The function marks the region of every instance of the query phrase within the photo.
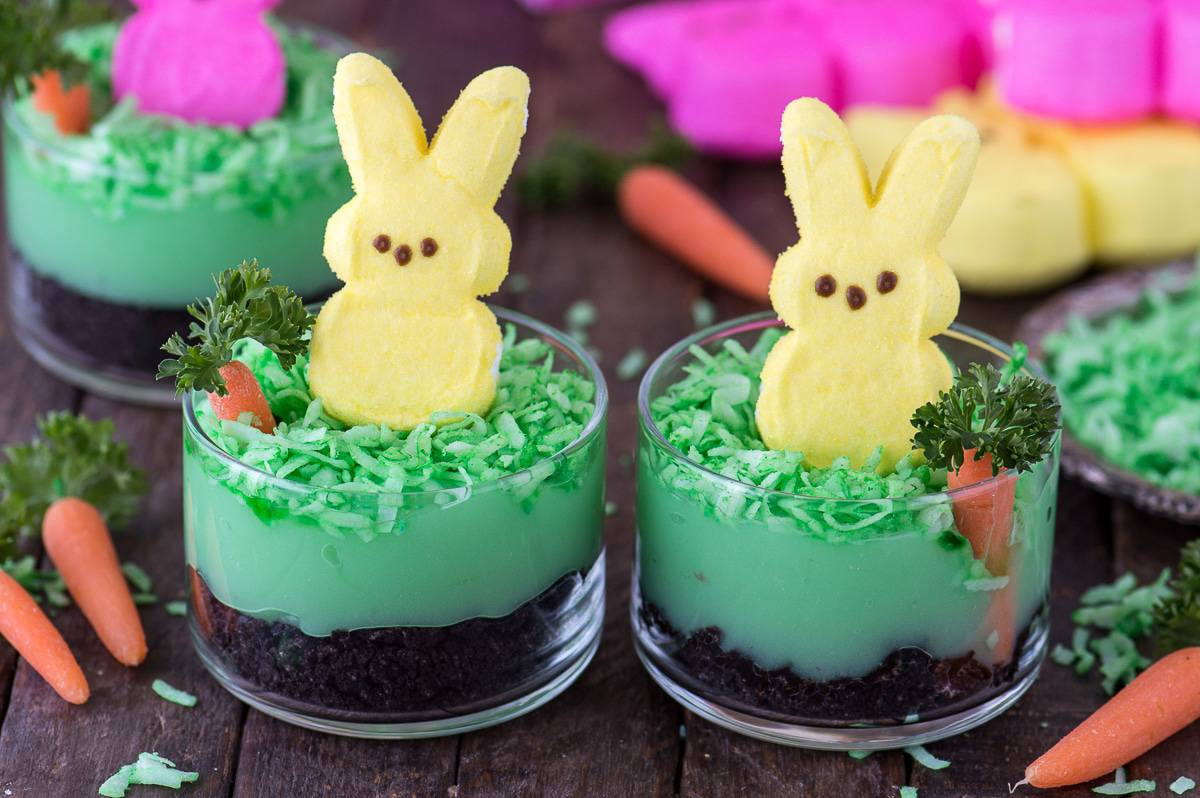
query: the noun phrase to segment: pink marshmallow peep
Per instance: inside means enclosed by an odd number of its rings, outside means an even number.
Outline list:
[[[1014,107],[1039,115],[1083,122],[1108,122],[1135,119],[1153,112],[1157,102],[1157,5],[1155,0],[1009,0],[1001,8],[997,18],[996,53],[996,80],[1001,95]]]
[[[977,26],[973,24],[979,0],[912,0],[901,5],[891,0],[678,0],[635,6],[612,16],[605,30],[605,44],[614,57],[642,74],[652,89],[666,102],[671,123],[700,150],[739,157],[774,157],[780,153],[779,120],[786,103],[799,96],[815,96],[835,107],[866,101],[908,105],[925,104],[949,87],[973,83],[981,69]]]
[[[279,113],[285,94],[285,64],[280,44],[262,16],[281,0],[133,0],[138,9],[123,25],[115,46],[112,76],[116,98],[135,97],[139,111],[173,116],[191,123],[234,126],[243,129]]]
[[[1161,103],[1164,111],[1169,115],[1200,123],[1200,34],[1200,0],[1167,0],[1164,8],[1163,29],[1163,78],[1161,94]]]

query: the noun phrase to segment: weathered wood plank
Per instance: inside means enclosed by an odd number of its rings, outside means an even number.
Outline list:
[[[246,720],[233,795],[251,798],[298,798],[302,796],[369,796],[383,798],[450,796],[454,780],[453,764],[458,746],[457,738],[392,743],[335,737],[293,727],[251,709]]]
[[[111,658],[76,607],[59,612],[56,621],[89,678],[93,696],[83,708],[66,705],[23,661],[18,667],[8,715],[0,735],[0,784],[20,795],[89,795],[109,775],[144,751],[155,751],[202,775],[192,794],[199,796],[228,796],[227,778],[235,758],[243,709],[207,675],[192,649],[184,618],[167,615],[162,603],[184,596],[179,419],[177,411],[140,409],[88,397],[82,410],[91,417],[113,417],[120,437],[130,444],[132,459],[150,474],[151,490],[131,528],[114,534],[121,559],[138,563],[151,575],[161,603],[141,608],[150,650],[146,663],[134,670],[126,669]],[[192,710],[163,701],[150,688],[155,677],[197,695],[200,703]]]

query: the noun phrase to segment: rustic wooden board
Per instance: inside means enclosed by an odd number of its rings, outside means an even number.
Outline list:
[[[723,319],[762,308],[705,283],[628,232],[608,207],[581,208],[541,214],[522,213],[510,188],[499,207],[515,233],[512,271],[530,279],[527,292],[502,291],[496,301],[561,327],[570,304],[586,298],[598,307],[599,321],[589,332],[611,386],[608,492],[618,511],[606,523],[608,603],[601,650],[580,681],[552,704],[502,727],[435,741],[383,743],[341,739],[299,730],[242,707],[208,678],[193,653],[184,622],[155,606],[142,610],[152,649],[146,666],[130,672],[111,661],[75,609],[56,618],[92,681],[94,698],[84,709],[66,707],[23,663],[14,668],[11,648],[0,648],[0,787],[20,795],[89,795],[108,774],[143,750],[155,750],[202,774],[188,795],[285,796],[348,795],[394,796],[597,795],[699,796],[895,795],[900,784],[919,785],[921,797],[999,796],[1022,768],[1104,699],[1096,680],[1049,663],[1032,691],[1006,716],[960,738],[929,746],[954,764],[944,771],[928,772],[898,752],[878,753],[860,762],[838,754],[787,749],[739,737],[682,711],[653,685],[634,657],[628,614],[635,520],[632,457],[636,431],[636,381],[618,381],[613,368],[635,346],[651,357],[692,329],[691,303],[705,296]],[[387,50],[431,129],[471,76],[488,67],[512,62],[532,74],[534,93],[523,165],[560,130],[579,130],[611,147],[633,147],[662,109],[637,78],[605,58],[598,40],[607,7],[540,18],[523,13],[511,0],[413,0],[409,2],[292,0],[287,13],[340,30],[369,47]],[[144,515],[116,540],[120,551],[150,571],[163,601],[183,595],[179,494],[179,420],[176,413],[125,407],[88,397],[47,377],[19,352],[0,313],[0,382],[21,389],[0,391],[0,441],[27,439],[36,413],[55,407],[81,408],[90,415],[113,415],[139,462],[156,476]],[[1129,569],[1146,579],[1174,562],[1179,546],[1197,531],[1157,520],[1066,481],[1061,486],[1054,575],[1052,643],[1070,637],[1069,614],[1084,589]],[[794,243],[797,234],[778,167],[698,159],[687,173],[774,253]],[[1156,778],[1164,786],[1200,760],[1200,729],[1193,728],[1130,766],[1130,777]],[[963,296],[962,320],[1005,339],[1036,298],[998,299]],[[148,686],[157,676],[200,696],[200,706],[189,710],[158,700]],[[1055,795],[1090,795],[1087,786]]]

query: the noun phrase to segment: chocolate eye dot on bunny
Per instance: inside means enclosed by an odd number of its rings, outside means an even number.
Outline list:
[[[311,387],[329,413],[351,424],[383,424],[407,431],[441,413],[486,413],[496,393],[496,363],[502,336],[494,315],[479,299],[498,289],[507,271],[512,238],[493,208],[516,160],[526,123],[529,82],[518,68],[501,67],[484,72],[466,86],[430,140],[407,93],[386,65],[360,52],[341,59],[334,79],[334,117],[356,195],[328,221],[324,252],[328,263],[345,285],[324,305],[313,330],[309,376]]]
[[[936,250],[965,193],[979,148],[978,132],[965,118],[936,116],[918,125],[894,151],[876,186],[872,186],[861,156],[839,116],[818,100],[804,97],[787,105],[782,121],[783,165],[786,185],[801,234],[800,241],[779,257],[769,286],[773,306],[791,331],[776,343],[764,364],[756,419],[763,441],[770,449],[803,452],[807,461],[822,468],[841,456],[860,466],[881,446],[880,471],[886,471],[912,450],[912,413],[952,384],[950,364],[930,338],[946,330],[957,313],[959,293],[955,278]],[[886,390],[889,401],[878,401],[880,390]],[[846,363],[857,366],[848,375]]]

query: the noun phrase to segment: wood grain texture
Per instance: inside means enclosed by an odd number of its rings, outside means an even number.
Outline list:
[[[242,707],[203,672],[181,619],[166,615],[160,605],[142,609],[152,651],[146,666],[131,672],[112,661],[75,609],[56,618],[93,683],[94,698],[84,709],[66,707],[24,664],[15,668],[12,650],[0,643],[0,709],[11,699],[0,732],[0,788],[21,796],[90,795],[108,774],[143,750],[155,750],[202,774],[186,794],[273,798],[335,795],[392,796],[895,796],[901,783],[919,785],[921,798],[1000,796],[1026,765],[1104,700],[1097,681],[1048,663],[1033,690],[1007,715],[966,735],[929,747],[953,765],[932,773],[897,752],[878,753],[861,762],[839,754],[785,749],[736,736],[684,712],[655,687],[636,660],[627,616],[635,531],[633,454],[636,432],[636,381],[617,380],[614,365],[635,346],[651,357],[692,330],[691,305],[701,296],[713,301],[722,320],[763,308],[714,287],[629,233],[609,207],[592,207],[540,214],[521,213],[511,186],[498,207],[515,234],[511,273],[527,276],[531,287],[521,294],[505,289],[494,300],[561,327],[568,306],[586,298],[598,307],[599,322],[589,331],[610,386],[608,496],[619,508],[606,524],[608,603],[601,650],[580,681],[550,705],[512,723],[453,739],[387,743],[342,739],[297,729]],[[616,149],[636,147],[662,109],[640,80],[605,57],[598,37],[609,7],[539,17],[526,14],[510,0],[341,0],[290,0],[285,14],[331,27],[390,57],[431,132],[470,77],[497,64],[516,64],[530,73],[533,84],[529,129],[518,171],[561,130],[575,130]],[[52,407],[81,407],[90,415],[113,415],[140,463],[154,474],[153,490],[134,528],[117,536],[118,549],[150,571],[163,601],[183,595],[178,416],[86,398],[42,373],[20,351],[0,313],[0,441],[27,439],[35,414]],[[1065,480],[1061,486],[1052,599],[1051,643],[1070,638],[1070,613],[1084,589],[1130,568],[1143,579],[1174,563],[1179,546],[1197,531],[1153,519]],[[749,165],[698,158],[686,173],[774,254],[793,244],[798,236],[777,163]],[[1200,760],[1200,729],[1189,729],[1129,767],[1130,777],[1158,778],[1161,788]],[[997,299],[963,296],[962,321],[1005,339],[1036,298]],[[161,701],[148,688],[156,676],[201,697],[193,711]],[[1083,787],[1054,793],[1066,797],[1092,794]]]

